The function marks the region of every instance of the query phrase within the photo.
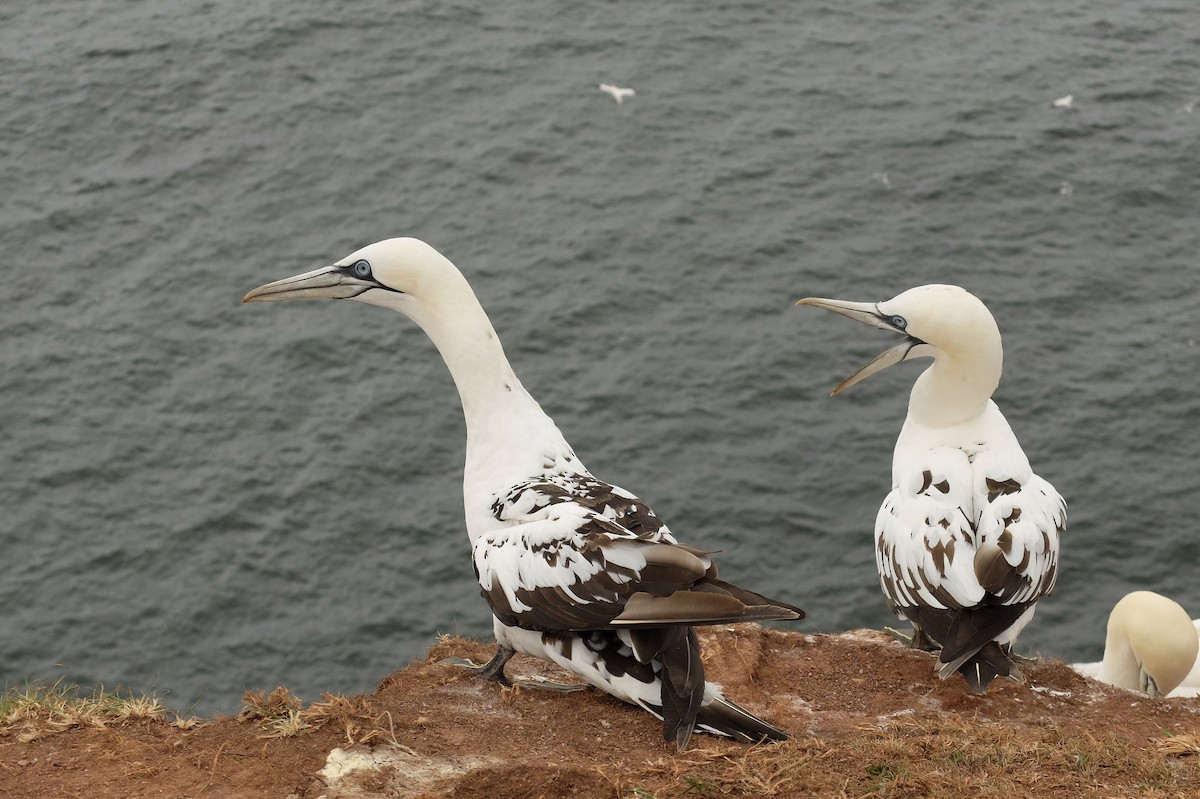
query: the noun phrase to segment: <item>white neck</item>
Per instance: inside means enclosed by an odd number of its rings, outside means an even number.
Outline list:
[[[917,378],[910,396],[909,417],[918,423],[928,427],[947,427],[959,425],[979,417],[985,412],[988,402],[998,385],[1001,376],[1003,355],[998,331],[992,340],[985,340],[982,345],[977,342],[970,352],[962,355],[939,351],[932,365]]]
[[[487,514],[494,494],[539,474],[564,455],[574,456],[559,430],[516,377],[492,324],[465,279],[456,270],[435,286],[423,287],[422,302],[395,306],[421,326],[442,355],[459,392],[467,428],[467,444],[464,484],[468,531],[473,540],[483,528],[495,522]]]
[[[1101,679],[1107,683],[1131,690],[1142,690],[1141,679],[1142,666],[1138,661],[1127,638],[1120,638],[1110,635],[1106,641],[1105,651],[1101,665]]]

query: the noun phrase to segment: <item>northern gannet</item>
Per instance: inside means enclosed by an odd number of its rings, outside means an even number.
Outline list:
[[[1028,460],[991,396],[999,382],[1002,364],[1001,337],[993,317],[981,301],[957,286],[929,285],[912,289],[879,304],[807,297],[796,304],[816,306],[902,336],[901,340],[837,386],[833,395],[895,363],[925,356],[935,360],[917,379],[911,393],[907,417],[894,449],[891,491],[882,504],[875,523],[876,559],[882,587],[891,610],[914,625],[913,646],[931,650],[941,647],[937,673],[943,679],[960,670],[972,690],[982,694],[995,676],[1025,679],[1009,655],[1012,644],[1033,615],[1036,602],[1053,588],[1057,571],[1059,539],[1065,525],[1065,502],[1048,482],[1032,472]]]
[[[635,89],[619,87],[613,84],[601,83],[598,88],[608,94],[620,105],[626,97],[631,97],[636,95]]]
[[[1194,696],[1196,686],[1186,685],[1193,670],[1200,670],[1196,655],[1200,644],[1195,623],[1177,602],[1159,594],[1148,591],[1136,591],[1125,595],[1114,607],[1109,615],[1103,660],[1095,663],[1075,663],[1070,666],[1078,672],[1108,684],[1157,696]]]
[[[1171,692],[1172,696],[1200,697],[1200,651],[1198,651],[1196,660],[1192,668],[1177,688]],[[1193,619],[1193,625],[1200,638],[1200,619]]]
[[[498,654],[477,672],[507,684],[503,667],[516,651],[555,663],[606,693],[640,706],[663,719],[665,739],[685,748],[694,727],[748,741],[787,739],[787,735],[724,698],[718,686],[706,682],[694,625],[804,618],[803,610],[720,581],[708,552],[678,543],[663,521],[634,494],[594,478],[582,464],[555,425],[517,379],[489,319],[459,269],[429,245],[413,238],[395,238],[367,246],[328,266],[261,286],[248,293],[242,302],[321,298],[350,299],[400,312],[421,326],[441,353],[457,387],[466,419],[467,441],[463,488],[466,526],[479,585],[493,613]]]

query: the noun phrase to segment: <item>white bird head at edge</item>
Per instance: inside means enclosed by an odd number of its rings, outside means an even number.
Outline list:
[[[872,303],[809,297],[798,301],[796,305],[809,305],[831,311],[877,328],[900,334],[901,340],[844,380],[831,392],[835,395],[894,364],[923,357],[966,364],[983,359],[995,359],[997,375],[1002,353],[999,330],[991,313],[978,298],[956,285],[931,284],[910,289],[889,300]],[[989,396],[995,385],[987,389]]]

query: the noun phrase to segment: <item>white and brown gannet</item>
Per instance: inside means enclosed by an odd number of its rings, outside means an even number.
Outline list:
[[[1108,684],[1157,696],[1195,696],[1198,685],[1188,685],[1194,671],[1200,678],[1200,664],[1196,663],[1200,642],[1196,625],[1181,605],[1169,598],[1151,591],[1136,591],[1127,594],[1117,602],[1109,615],[1103,659],[1099,662],[1070,664],[1074,671]]]
[[[973,692],[983,693],[994,676],[1006,676],[1022,683],[1023,675],[1010,655],[1011,646],[1034,614],[1036,602],[1052,590],[1057,572],[1060,537],[1065,525],[1065,503],[1051,484],[1032,472],[1027,458],[991,396],[998,385],[1002,366],[1001,336],[992,315],[980,300],[957,286],[929,285],[911,289],[886,302],[870,303],[814,298],[799,301],[902,336],[901,340],[833,389],[833,395],[896,363],[925,356],[934,363],[918,377],[911,392],[908,413],[894,450],[891,489],[878,513],[875,526],[876,560],[882,587],[891,610],[914,625],[913,645],[926,650],[940,649],[937,672],[942,679],[960,670]]]
[[[634,494],[596,479],[585,468],[556,426],[517,379],[486,313],[460,271],[430,245],[412,238],[396,238],[369,245],[326,267],[261,286],[246,294],[244,302],[320,298],[349,299],[398,311],[419,324],[440,351],[458,389],[466,420],[467,442],[463,488],[466,524],[477,579],[494,616],[497,655],[475,671],[509,685],[503,667],[516,651],[554,663],[594,686],[663,718],[664,739],[684,749],[695,727],[747,741],[787,739],[787,734],[727,700],[716,685],[706,682],[694,625],[804,618],[802,610],[721,581],[708,552],[678,543],[666,525]]]

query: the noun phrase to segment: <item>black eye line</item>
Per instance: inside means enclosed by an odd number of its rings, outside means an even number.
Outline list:
[[[389,291],[396,293],[405,293],[401,291],[388,286],[382,283],[375,277],[372,271],[366,278],[362,277],[355,272],[355,266],[360,263],[367,263],[369,271],[370,269],[370,263],[364,259],[359,259],[350,264],[340,267],[339,270],[342,274],[361,280],[369,280],[375,285],[362,287],[362,290],[353,296],[357,297],[369,290],[376,288]]]
[[[882,321],[899,331],[907,334],[907,320],[902,316],[898,314],[885,314],[880,308],[878,303],[875,303],[875,310],[877,317]],[[895,323],[895,320],[900,320],[900,324]]]
[[[875,308],[877,317],[882,321],[898,331],[904,334],[917,343],[927,343],[907,332],[907,327],[908,323],[906,318],[898,314],[885,314],[880,308],[877,302]],[[895,320],[899,320],[901,324],[897,324]]]

